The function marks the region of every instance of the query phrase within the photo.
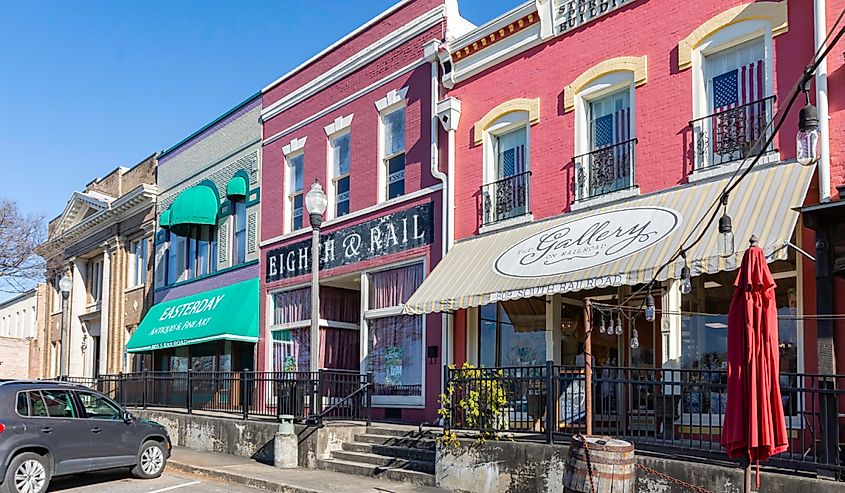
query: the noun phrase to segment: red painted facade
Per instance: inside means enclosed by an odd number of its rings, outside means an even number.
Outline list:
[[[273,282],[267,282],[267,253],[273,249],[310,239],[310,228],[284,234],[284,224],[291,219],[284,216],[286,196],[285,185],[287,169],[283,147],[295,139],[305,139],[303,184],[305,193],[316,179],[325,187],[328,180],[329,139],[324,128],[338,118],[353,115],[350,131],[350,215],[323,224],[323,234],[341,230],[425,203],[432,203],[434,211],[434,241],[430,245],[387,255],[320,272],[320,282],[414,259],[422,260],[427,274],[440,259],[442,250],[442,203],[440,183],[432,174],[432,62],[424,59],[424,44],[442,39],[445,31],[445,9],[441,0],[414,0],[393,9],[308,63],[265,89],[262,97],[265,114],[276,103],[312,85],[315,89],[279,113],[263,120],[262,185],[261,266],[261,340],[258,350],[258,369],[269,369],[267,340],[270,336],[270,292],[304,286],[310,281],[310,274]],[[407,89],[405,96],[405,196],[385,203],[379,199],[379,112],[375,104],[390,92]],[[436,415],[438,391],[424,392],[425,405],[402,408],[401,419],[414,422],[431,421]],[[335,80],[323,81],[319,78],[369,50],[388,45],[393,46],[376,58],[357,64]],[[437,391],[441,378],[441,363],[438,357],[423,359],[424,385]],[[439,346],[441,338],[441,316],[431,316],[424,319],[425,346]],[[428,18],[429,27],[401,38],[396,35],[421,21]],[[385,409],[376,409],[374,418],[384,417]],[[304,225],[308,224],[306,211]]]

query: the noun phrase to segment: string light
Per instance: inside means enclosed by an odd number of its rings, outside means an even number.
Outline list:
[[[646,321],[651,322],[655,321],[655,301],[650,291],[646,297],[645,304],[645,317]]]
[[[728,194],[724,194],[722,198],[723,214],[719,220],[718,227],[719,233],[717,245],[718,253],[721,257],[726,258],[733,256],[735,251],[734,236],[732,229],[732,223],[731,218],[727,213]]]
[[[801,165],[808,166],[818,161],[820,157],[819,150],[820,133],[819,128],[819,117],[817,108],[810,103],[809,88],[810,81],[809,76],[806,76],[802,88],[806,98],[806,105],[800,110],[799,117],[799,130],[796,137],[796,159]]]
[[[684,295],[688,295],[692,291],[691,278],[691,273],[689,267],[686,263],[686,251],[682,249],[681,253],[681,257],[684,259],[685,263],[681,270],[680,279],[680,292]]]
[[[615,335],[619,336],[622,335],[623,331],[622,324],[622,313],[621,309],[618,313],[616,322],[615,331]]]
[[[607,330],[605,320],[605,315],[602,311],[601,314],[601,320],[599,330],[600,333],[603,334],[607,333]]]
[[[630,343],[630,348],[633,349],[637,349],[639,346],[638,333],[637,329],[633,329],[632,333],[632,337]]]

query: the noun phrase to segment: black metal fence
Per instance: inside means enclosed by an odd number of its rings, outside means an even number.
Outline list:
[[[727,400],[727,372],[719,369],[664,369],[621,367],[596,367],[593,372],[592,391],[593,433],[611,435],[632,441],[642,450],[728,461],[720,445],[720,438]],[[448,428],[491,433],[506,433],[525,438],[568,443],[568,436],[586,431],[586,407],[585,376],[583,367],[548,365],[544,366],[470,369],[448,369],[446,376],[448,418],[444,424]],[[840,429],[845,422],[845,375],[834,376],[836,391],[822,384],[824,377],[812,374],[780,373],[780,384],[789,440],[789,449],[770,460],[774,465],[797,470],[827,469],[845,475],[840,449],[826,450],[822,433],[834,433],[839,438],[839,430],[822,430],[822,402],[831,399],[840,403]]]
[[[577,199],[582,200],[630,188],[635,186],[635,151],[637,142],[636,138],[615,144],[602,147],[573,158],[576,165],[576,183]]]
[[[66,377],[67,382],[88,386],[106,394],[127,407],[182,409],[189,413],[201,411],[237,415],[245,419],[252,417],[268,417],[277,418],[284,415],[292,415],[296,421],[319,423],[328,419],[341,419],[371,421],[372,373],[362,374],[355,371],[325,369],[314,372],[261,372],[249,371],[227,372],[145,372],[102,375],[96,378]]]
[[[482,213],[482,224],[489,224],[520,216],[530,212],[529,203],[529,191],[531,172],[527,171],[486,184],[481,187]]]
[[[693,133],[693,144],[696,163],[695,169],[703,169],[721,165],[744,158],[759,151],[754,147],[756,142],[764,142],[771,135],[772,129],[769,125],[774,115],[775,95],[730,108],[723,108],[709,115],[690,121],[690,127]]]

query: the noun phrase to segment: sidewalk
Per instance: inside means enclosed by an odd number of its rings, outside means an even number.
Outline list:
[[[170,469],[278,493],[342,493],[346,492],[409,493],[436,493],[446,491],[440,489],[321,470],[301,468],[291,469],[280,469],[260,463],[248,458],[211,452],[203,452],[185,448],[175,447],[167,466]]]

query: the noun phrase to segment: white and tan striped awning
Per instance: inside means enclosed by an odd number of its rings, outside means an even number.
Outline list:
[[[655,275],[655,271],[676,253],[684,239],[697,236],[706,225],[701,219],[721,194],[731,176],[725,175],[719,178],[675,187],[664,191],[531,223],[457,242],[405,305],[405,313],[414,314],[457,310],[501,300],[523,298],[609,286],[633,285],[650,281]],[[736,249],[734,256],[723,258],[717,254],[718,225],[714,223],[704,233],[703,240],[686,253],[692,276],[737,268],[751,236],[755,234],[770,261],[785,259],[787,254],[785,243],[792,238],[799,214],[794,209],[803,203],[814,169],[791,162],[762,167],[750,173],[730,195],[727,211],[732,220]],[[656,274],[656,279],[678,278],[683,263],[680,259]]]

